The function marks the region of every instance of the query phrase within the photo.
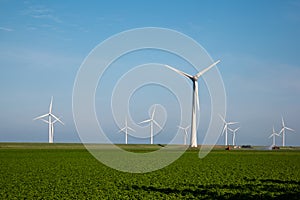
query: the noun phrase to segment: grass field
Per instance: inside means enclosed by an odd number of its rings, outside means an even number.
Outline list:
[[[216,149],[203,159],[198,159],[198,151],[188,150],[182,157],[166,168],[154,172],[143,174],[133,174],[120,172],[105,166],[98,161],[80,144],[0,144],[0,199],[194,199],[299,199],[300,195],[300,150],[263,151],[243,150],[225,151]],[[132,151],[138,151],[146,146],[131,145],[127,147]],[[151,150],[159,147],[152,146]]]

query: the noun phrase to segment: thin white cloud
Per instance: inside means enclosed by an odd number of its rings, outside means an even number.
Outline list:
[[[45,19],[53,21],[57,23],[62,23],[62,21],[59,17],[55,16],[54,12],[53,10],[48,8],[44,6],[40,6],[36,5],[37,6],[29,6],[28,9],[23,12],[23,14],[24,14],[36,19]]]
[[[40,14],[36,15],[31,15],[31,17],[36,18],[41,18],[48,19],[54,21],[58,23],[62,23],[62,21],[58,18],[50,14]]]
[[[15,31],[13,29],[5,27],[0,27],[0,30],[8,32]]]

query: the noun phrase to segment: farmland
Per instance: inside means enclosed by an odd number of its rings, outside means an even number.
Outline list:
[[[198,151],[189,150],[179,159],[167,167],[160,170],[144,174],[133,174],[116,171],[100,163],[81,145],[77,144],[56,145],[42,144],[16,144],[12,145],[0,144],[0,199],[191,199],[195,198],[202,199],[298,199],[300,195],[300,150],[263,151],[243,150],[226,151],[220,150],[213,150],[205,159],[198,159]],[[139,147],[135,146],[131,151],[139,151]]]

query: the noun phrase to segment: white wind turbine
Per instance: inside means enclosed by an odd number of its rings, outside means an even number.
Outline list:
[[[287,130],[294,131],[294,130],[288,127],[286,127],[282,116],[282,128],[279,134],[283,133],[282,134],[282,145],[284,148],[285,144],[285,130]]]
[[[54,123],[57,121],[64,125],[64,123],[58,118],[53,114],[52,113],[52,107],[53,97],[51,97],[51,100],[49,108],[49,113],[42,115],[33,119],[34,120],[41,119],[47,117],[48,117],[48,121],[45,120],[48,125],[48,129],[49,129],[48,133],[49,143],[53,143],[53,133],[54,135],[53,127],[52,116],[56,121]]]
[[[219,59],[218,61],[214,63],[208,67],[203,70],[199,72],[195,75],[193,76],[179,70],[171,67],[167,65],[165,66],[172,70],[176,72],[181,75],[186,77],[193,81],[193,91],[192,110],[191,129],[191,147],[197,147],[197,123],[196,116],[197,118],[196,109],[196,108],[200,109],[199,105],[198,86],[198,79],[205,73],[221,61]]]
[[[241,128],[239,127],[235,129],[232,129],[228,128],[228,130],[230,130],[232,132],[233,136],[232,141],[232,145],[235,146],[236,140],[236,132]]]
[[[238,123],[239,122],[226,122],[226,120],[220,115],[219,115],[222,120],[224,123],[224,127],[222,132],[222,136],[223,135],[225,131],[225,146],[229,145],[228,144],[228,129],[229,129],[228,125],[230,125]]]
[[[51,122],[51,138],[50,136],[51,140],[50,138],[49,143],[53,143],[54,139],[53,140],[54,136],[54,124],[58,121],[56,118],[55,120]],[[43,122],[44,120],[44,122],[49,124],[49,121],[45,120],[46,119],[41,119]]]
[[[276,136],[281,136],[275,132],[274,127],[273,125],[273,130],[271,131],[273,131],[271,135],[268,137],[271,138],[272,136],[273,140],[272,138],[273,142],[272,146],[276,146]]]
[[[150,144],[153,144],[153,134],[154,124],[160,128],[161,130],[162,128],[154,119],[155,112],[156,108],[156,106],[155,104],[153,111],[151,115],[151,118],[143,121],[138,124],[146,123],[150,123]]]
[[[122,132],[126,133],[125,134],[125,144],[128,144],[128,130],[135,132],[135,130],[128,126],[127,120],[127,116],[125,119],[125,125],[121,130],[120,128],[119,133]]]
[[[184,145],[188,144],[187,143],[187,139],[188,133],[187,132],[190,127],[190,125],[186,127],[185,128],[180,126],[178,126],[178,128],[184,130]]]

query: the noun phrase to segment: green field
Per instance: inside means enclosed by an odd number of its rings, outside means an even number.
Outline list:
[[[231,151],[215,150],[203,159],[198,159],[198,150],[188,150],[182,157],[166,168],[154,172],[143,174],[133,174],[120,172],[105,166],[98,161],[80,144],[0,144],[0,199],[194,199],[300,199],[300,150],[263,151],[249,150],[237,150]],[[143,150],[144,146],[131,145],[127,147],[132,151],[138,151]]]

